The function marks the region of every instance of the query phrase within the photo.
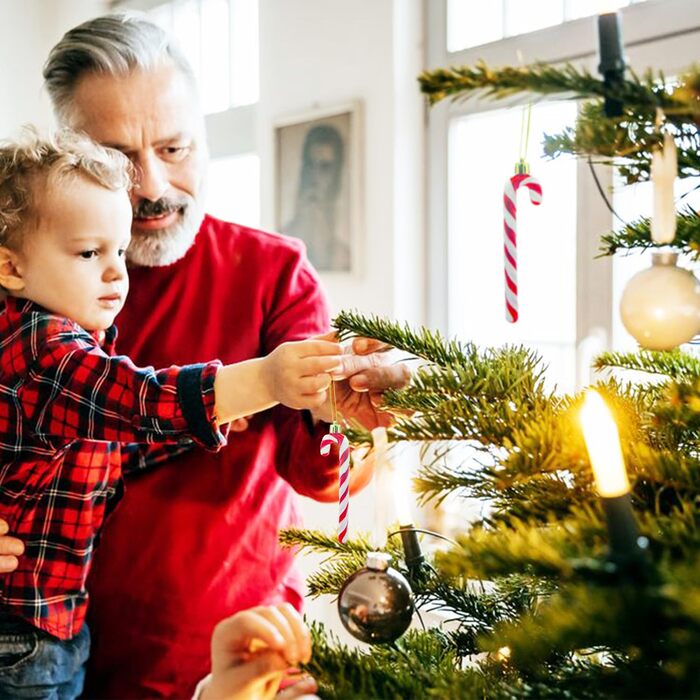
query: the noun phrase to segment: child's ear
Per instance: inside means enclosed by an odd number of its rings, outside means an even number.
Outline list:
[[[25,286],[25,282],[18,268],[19,258],[17,253],[6,247],[0,245],[0,286],[10,291],[21,291]]]

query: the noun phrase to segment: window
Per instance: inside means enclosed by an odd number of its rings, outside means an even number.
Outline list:
[[[206,192],[206,211],[218,218],[256,228],[260,226],[260,159],[255,153],[215,159],[210,163]]]
[[[258,0],[171,0],[167,2],[148,0],[133,0],[121,3],[124,8],[146,10],[150,18],[174,36],[191,64],[198,82],[206,120],[209,148],[212,154],[206,193],[206,211],[219,218],[255,227],[260,226],[261,210],[260,183],[260,162],[256,140],[257,102],[259,98],[259,13]]]
[[[456,118],[451,122],[449,135],[448,216],[449,228],[448,253],[449,307],[448,325],[450,333],[482,345],[527,344],[538,350],[550,367],[549,379],[563,390],[574,389],[576,329],[574,309],[576,302],[576,163],[571,157],[548,161],[539,157],[537,137],[528,157],[532,175],[542,183],[544,206],[534,207],[523,189],[518,196],[518,255],[519,319],[516,325],[505,320],[503,242],[503,184],[513,173],[519,150],[522,109],[515,108]],[[567,102],[546,104],[532,108],[532,135],[557,132],[575,120],[576,104]]]
[[[451,52],[500,40],[507,37],[524,34],[572,20],[596,14],[602,11],[610,11],[646,0],[541,0],[527,2],[523,0],[493,0],[485,3],[478,0],[448,0],[447,9],[447,49]]]
[[[201,90],[204,112],[209,114],[257,102],[259,93],[259,55],[258,0],[174,0],[155,7],[150,13],[151,18],[176,37],[193,67]]]
[[[504,319],[502,189],[518,157],[522,108],[476,96],[444,103],[430,110],[428,140],[429,167],[428,323],[448,334],[485,345],[524,344],[538,351],[548,365],[546,380],[564,392],[591,381],[590,358],[605,348],[629,348],[633,343],[619,320],[619,300],[628,278],[650,265],[650,257],[638,254],[612,259],[597,258],[600,236],[615,225],[585,162],[564,159],[540,161],[542,133],[555,133],[574,121],[575,103],[538,100],[533,107],[529,159],[532,172],[543,184],[543,205],[534,208],[525,192],[518,196],[518,253],[520,320],[510,325]],[[594,21],[568,21],[600,11],[599,2],[579,0],[543,0],[534,4],[511,0],[477,3],[470,0],[432,0],[428,21],[428,66],[473,65],[482,56],[492,66],[518,64],[521,49],[526,60],[571,61],[596,73],[597,41]],[[693,0],[610,0],[605,8],[623,7],[623,31],[632,68],[640,75],[649,66],[673,76],[696,60],[700,21],[700,4]],[[630,188],[614,187],[613,207],[627,222],[651,211],[650,185],[640,185]],[[598,168],[603,189],[613,185],[609,168]]]

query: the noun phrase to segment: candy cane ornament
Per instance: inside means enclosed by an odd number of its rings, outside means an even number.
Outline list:
[[[529,191],[530,199],[533,205],[541,205],[542,197],[542,187],[538,180],[525,171],[512,176],[506,183],[504,190],[504,256],[506,320],[510,323],[515,323],[518,319],[517,247],[517,190],[521,187],[526,187]]]
[[[320,451],[321,456],[329,456],[332,444],[338,445],[339,473],[339,506],[338,539],[343,544],[347,538],[349,518],[349,488],[350,454],[349,443],[345,435],[341,433],[339,425],[332,423],[329,433],[324,435],[321,442]]]

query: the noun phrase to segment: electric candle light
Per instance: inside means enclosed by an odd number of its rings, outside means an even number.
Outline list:
[[[417,568],[425,561],[412,520],[410,506],[412,495],[407,478],[394,465],[388,456],[388,441],[385,427],[376,427],[372,432],[375,466],[375,530],[373,538],[375,546],[379,547],[385,536],[388,525],[388,515],[392,508],[388,505],[393,497],[393,511],[399,522],[399,531],[402,541],[405,562],[409,569]]]
[[[676,229],[676,216],[674,194],[674,184],[677,174],[677,153],[674,138],[667,132],[664,136],[663,149],[659,148],[654,149],[652,156],[651,173],[654,193],[651,229],[652,240],[657,243],[669,243],[674,240]]]
[[[598,15],[599,59],[599,71],[603,76],[606,88],[613,90],[620,85],[626,66],[623,50],[621,30],[621,14],[615,10],[602,13]],[[610,97],[605,97],[605,114],[609,117],[621,116],[622,112],[622,102]]]
[[[630,486],[625,467],[617,427],[612,414],[600,395],[594,390],[587,390],[580,416],[587,449],[594,474],[597,490],[601,497],[609,533],[611,554],[617,561],[635,559],[641,552],[637,525],[633,515],[630,497]]]
[[[412,521],[410,506],[412,495],[409,485],[409,481],[401,471],[394,468],[394,495],[396,511],[400,525],[399,529],[403,546],[405,563],[410,571],[418,569],[425,560],[419,541],[418,536]]]
[[[391,523],[394,506],[390,495],[393,491],[393,468],[387,456],[388,446],[386,427],[376,427],[371,432],[372,436],[374,467],[374,488],[375,518],[372,542],[374,548],[378,550],[383,549],[386,539],[387,531]]]

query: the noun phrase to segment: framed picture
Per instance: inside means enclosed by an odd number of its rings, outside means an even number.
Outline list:
[[[309,259],[318,271],[326,273],[357,273],[359,265],[361,233],[360,170],[360,103],[351,103],[330,109],[319,109],[279,121],[275,125],[276,161],[275,193],[276,203],[276,226],[278,231],[302,239],[306,244]]]

